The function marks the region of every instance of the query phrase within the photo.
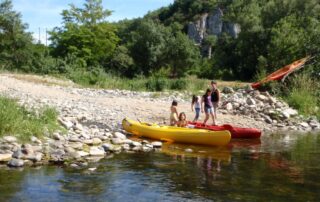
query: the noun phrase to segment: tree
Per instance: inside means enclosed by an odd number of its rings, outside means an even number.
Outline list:
[[[117,36],[115,27],[105,21],[105,18],[111,14],[111,11],[103,9],[101,0],[87,0],[83,8],[78,8],[71,4],[69,10],[63,10],[62,14],[63,20],[63,27],[57,27],[50,33],[51,37],[50,38],[52,42],[51,46],[53,49],[53,55],[56,56],[66,57],[67,55],[72,54],[82,58],[90,65],[99,65],[106,66],[112,56],[117,44],[119,40]]]
[[[130,54],[134,60],[136,68],[138,74],[143,73],[144,75],[148,75],[155,70],[159,69],[164,65],[163,56],[164,51],[166,47],[166,43],[168,38],[170,34],[169,29],[160,24],[154,22],[148,19],[146,20],[140,20],[137,25],[136,30],[131,32],[131,39],[128,40],[128,44],[130,52]]]
[[[2,68],[9,69],[20,69],[27,66],[30,61],[30,51],[29,49],[32,44],[32,38],[31,34],[26,32],[27,25],[22,23],[20,13],[13,11],[13,8],[11,0],[5,0],[0,3],[0,64]]]
[[[211,35],[207,36],[204,40],[204,43],[207,47],[208,45],[208,59],[211,59],[212,51],[212,47],[215,46],[216,42],[217,44],[217,38],[218,40],[217,36],[213,35]]]
[[[199,50],[191,40],[186,35],[181,32],[177,32],[176,34],[169,39],[166,47],[165,58],[165,62],[169,67],[171,74],[172,77],[180,77],[185,76],[188,72],[193,67],[198,63],[200,56]]]

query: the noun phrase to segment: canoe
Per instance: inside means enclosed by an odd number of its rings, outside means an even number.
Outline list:
[[[235,127],[231,125],[227,124],[214,126],[212,125],[203,125],[202,123],[198,122],[189,122],[189,124],[194,126],[196,128],[201,129],[205,129],[215,131],[222,131],[226,130],[230,131],[232,139],[233,138],[260,138],[261,134],[261,131],[255,128],[247,128]]]
[[[227,145],[231,139],[231,135],[229,131],[214,131],[202,129],[197,129],[185,128],[169,126],[162,126],[155,124],[143,123],[135,121],[128,119],[123,119],[122,124],[124,130],[135,135],[144,137],[163,141],[172,142],[192,144],[206,145],[215,146],[220,146]]]
[[[266,83],[270,81],[280,80],[284,78],[287,75],[300,68],[308,61],[309,57],[305,57],[290,64],[276,71],[269,75],[265,78],[258,82],[252,84],[250,85],[254,88],[258,88],[264,83]]]

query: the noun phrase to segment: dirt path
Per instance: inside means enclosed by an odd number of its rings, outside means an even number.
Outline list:
[[[45,77],[25,75],[5,74],[0,74],[0,93],[19,99],[21,103],[34,106],[41,105],[48,105],[57,108],[63,116],[83,116],[90,120],[103,124],[111,125],[118,125],[124,117],[135,119],[139,119],[147,121],[153,121],[163,123],[168,123],[169,112],[169,108],[173,97],[152,98],[152,94],[144,93],[125,92],[116,90],[107,90],[85,89],[79,88],[69,82],[59,81]],[[218,114],[218,123],[231,123],[235,125],[246,127],[256,127],[262,129],[268,128],[264,122],[258,122],[250,118],[230,115],[226,115]],[[178,107],[179,111],[185,111],[188,119],[193,119],[194,114],[191,112],[190,103],[185,101],[180,101]],[[204,118],[203,113],[200,118]]]

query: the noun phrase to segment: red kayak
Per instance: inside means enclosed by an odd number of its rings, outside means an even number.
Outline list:
[[[227,124],[222,125],[218,126],[208,125],[203,125],[203,123],[195,122],[189,122],[188,124],[196,126],[194,127],[200,129],[205,129],[209,130],[218,131],[226,130],[230,131],[232,138],[260,138],[261,134],[261,131],[255,128],[245,128],[235,127],[231,125]]]
[[[304,58],[303,58],[292,63],[276,71],[269,75],[265,78],[258,82],[252,84],[250,85],[254,88],[258,88],[264,83],[266,83],[270,81],[274,81],[283,79],[286,76],[296,70],[302,67],[310,58],[309,56]]]

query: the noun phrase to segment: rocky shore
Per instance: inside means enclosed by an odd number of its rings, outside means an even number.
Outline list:
[[[45,134],[43,139],[32,137],[28,143],[20,143],[11,133],[0,139],[0,166],[20,167],[25,165],[62,164],[77,168],[87,167],[90,162],[94,162],[114,154],[122,152],[151,152],[161,148],[162,143],[157,141],[153,142],[142,140],[134,140],[121,128],[121,122],[123,118],[141,119],[145,121],[164,123],[168,121],[168,110],[173,99],[178,100],[178,108],[186,110],[190,120],[193,115],[190,108],[190,101],[185,99],[191,97],[178,92],[174,93],[164,93],[136,92],[120,90],[109,90],[78,88],[73,86],[50,85],[17,79],[10,75],[0,75],[0,94],[17,99],[20,104],[35,110],[43,106],[50,106],[56,108],[60,114],[58,120],[63,127],[65,131],[56,131],[53,135]],[[250,88],[234,90],[230,88],[223,88],[222,101],[219,113],[219,123],[229,123],[243,127],[255,127],[267,131],[308,131],[320,129],[320,123],[314,118],[306,118],[298,114],[296,110],[292,109],[284,102],[272,96],[266,92],[260,92]]]

